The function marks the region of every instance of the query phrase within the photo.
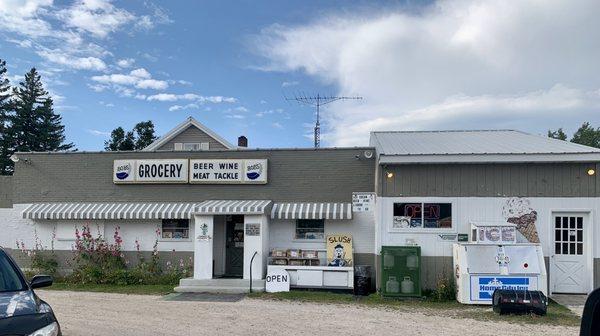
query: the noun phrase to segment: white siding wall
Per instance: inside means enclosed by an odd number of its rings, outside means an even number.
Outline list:
[[[34,248],[36,232],[43,247],[49,250],[52,239],[52,232],[56,228],[57,238],[54,243],[54,249],[59,250],[71,250],[75,240],[75,226],[80,228],[84,225],[89,225],[94,237],[100,232],[109,242],[113,242],[113,236],[116,225],[120,227],[120,234],[123,240],[123,251],[136,251],[135,240],[140,242],[141,251],[152,251],[156,238],[156,229],[161,226],[161,220],[41,220],[35,221],[28,219],[23,219],[21,213],[29,204],[17,204],[11,209],[0,209],[0,245],[10,248],[16,248],[16,241],[23,241],[27,249]],[[170,241],[159,239],[158,251],[193,251],[194,224],[191,219],[190,228],[190,240]]]
[[[325,234],[347,233],[352,234],[354,241],[353,249],[355,253],[374,253],[375,231],[375,221],[373,212],[366,212],[362,213],[354,213],[352,220],[325,220]],[[269,243],[270,249],[277,248],[307,249],[326,250],[325,240],[314,242],[303,240],[295,240],[295,220],[279,220],[275,219],[270,221],[270,234]]]
[[[379,252],[382,245],[404,245],[407,239],[413,239],[418,245],[422,246],[422,255],[427,256],[452,256],[452,242],[443,242],[438,235],[443,232],[454,233],[469,233],[470,227],[470,222],[476,221],[491,222],[505,222],[502,211],[504,205],[509,198],[475,197],[446,198],[408,197],[380,197],[378,201],[378,219],[377,251]],[[536,225],[545,256],[551,255],[553,240],[553,231],[552,212],[570,211],[587,212],[591,215],[587,226],[591,226],[591,234],[586,237],[592,248],[594,258],[600,258],[600,244],[590,244],[600,240],[600,230],[598,226],[600,205],[600,198],[544,198],[528,197],[531,206],[537,213]],[[441,202],[452,203],[453,229],[448,231],[441,230],[425,232],[389,232],[388,227],[393,218],[393,206],[394,202]]]

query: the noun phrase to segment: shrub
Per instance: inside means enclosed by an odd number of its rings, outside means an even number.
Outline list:
[[[155,284],[176,285],[181,278],[191,276],[193,263],[191,257],[187,262],[182,259],[175,265],[169,261],[166,264],[166,269],[162,270],[158,250],[160,231],[156,229],[156,237],[150,259],[146,260],[140,249],[140,242],[136,239],[135,243],[138,261],[133,267],[129,267],[121,248],[122,240],[119,232],[120,228],[116,227],[113,237],[114,243],[107,243],[100,233],[95,237],[92,236],[89,226],[84,226],[81,233],[76,229],[76,242],[74,252],[75,267],[72,275],[68,278],[68,282],[82,283],[128,285],[151,285]]]
[[[17,247],[21,252],[25,256],[30,259],[30,269],[25,272],[27,277],[30,278],[34,275],[41,274],[50,275],[57,278],[58,272],[58,267],[59,265],[54,250],[54,243],[56,236],[56,228],[54,228],[51,239],[51,246],[50,250],[46,250],[43,246],[35,229],[34,234],[34,248],[30,250],[26,248],[25,244],[22,240],[16,242]]]
[[[436,284],[436,288],[431,291],[430,298],[435,301],[451,301],[456,300],[456,286],[454,280],[450,277],[443,276],[438,278]]]

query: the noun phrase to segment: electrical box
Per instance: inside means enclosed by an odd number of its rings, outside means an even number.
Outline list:
[[[421,248],[418,246],[382,246],[381,253],[381,264],[380,291],[383,296],[400,297],[417,297],[421,296]]]

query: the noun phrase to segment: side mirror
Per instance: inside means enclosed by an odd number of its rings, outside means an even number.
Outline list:
[[[32,289],[46,287],[51,286],[53,283],[53,279],[51,276],[45,275],[36,275],[31,279],[30,286]]]
[[[589,295],[585,304],[581,323],[580,336],[586,336],[599,335],[600,331],[600,288],[598,288]]]

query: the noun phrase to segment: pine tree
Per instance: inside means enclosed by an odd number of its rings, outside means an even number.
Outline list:
[[[9,81],[6,77],[7,70],[5,61],[0,58],[0,175],[5,175],[11,172],[11,162],[9,158],[9,153],[11,153],[11,142],[8,132],[9,123],[8,116],[9,118],[11,89]]]
[[[567,140],[567,136],[564,132],[562,128],[557,129],[559,130],[551,131],[553,130],[548,130],[548,137],[560,140]]]
[[[45,151],[64,151],[72,149],[75,146],[71,143],[65,143],[65,137],[64,132],[65,128],[62,124],[62,117],[59,115],[54,113],[53,106],[53,102],[52,98],[47,98],[42,105],[39,112],[40,119],[39,128],[39,142],[40,150]]]
[[[9,138],[10,144],[7,156],[15,152],[70,150],[74,147],[72,143],[65,143],[64,127],[61,123],[61,117],[53,111],[53,100],[48,96],[48,92],[44,89],[40,76],[34,67],[25,75],[25,81],[19,83],[19,87],[13,89],[12,99],[10,103],[11,113],[7,114],[8,126],[4,133]],[[9,160],[7,170],[11,173],[13,164]]]

